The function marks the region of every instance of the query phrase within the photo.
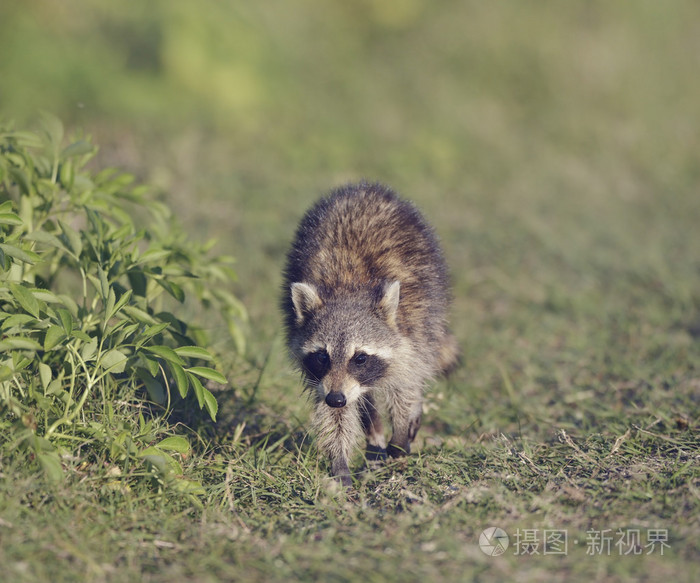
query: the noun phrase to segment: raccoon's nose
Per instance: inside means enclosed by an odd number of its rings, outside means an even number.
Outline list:
[[[332,391],[327,394],[325,400],[326,404],[331,407],[338,408],[346,406],[346,399],[344,393]]]

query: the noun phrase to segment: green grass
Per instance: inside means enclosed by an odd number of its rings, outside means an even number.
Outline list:
[[[283,3],[229,14],[207,12],[187,38],[229,22],[237,32],[234,60],[259,97],[251,101],[187,87],[167,60],[151,78],[109,62],[108,74],[120,75],[118,93],[97,98],[75,111],[75,84],[36,106],[53,109],[94,134],[103,147],[98,161],[119,164],[158,186],[195,240],[217,235],[221,252],[236,255],[239,280],[233,290],[250,311],[247,354],[238,356],[223,340],[211,349],[220,354],[231,385],[220,392],[217,425],[189,411],[172,430],[187,435],[195,450],[180,460],[186,478],[201,482],[204,492],[192,496],[171,482],[144,477],[147,467],[124,468],[89,454],[63,461],[69,478],[61,485],[48,484],[21,453],[0,462],[0,565],[12,581],[300,581],[304,580],[433,581],[694,581],[700,552],[700,340],[700,247],[699,144],[698,7],[695,2],[612,4],[597,2],[496,4],[403,2],[392,12],[369,0],[351,5],[313,1],[294,12]],[[276,303],[283,257],[298,218],[318,195],[341,182],[363,177],[385,181],[419,205],[440,234],[453,275],[452,325],[464,352],[464,367],[431,389],[415,454],[372,473],[358,473],[353,494],[336,493],[307,433],[309,408],[285,354]],[[569,539],[567,555],[515,555],[517,534],[565,529]],[[644,544],[651,530],[668,532],[665,551],[619,556],[616,533],[639,529]],[[493,525],[508,531],[511,545],[502,557],[488,557],[478,548],[479,533]],[[593,534],[611,528],[611,556],[586,554]],[[13,64],[13,99],[0,98],[2,110],[21,107],[20,60]],[[92,92],[100,91],[99,72],[83,52]],[[28,67],[50,37],[49,27],[24,62]],[[210,74],[229,61],[213,53]],[[128,17],[109,13],[101,17],[120,24]],[[40,84],[43,65],[26,85]]]

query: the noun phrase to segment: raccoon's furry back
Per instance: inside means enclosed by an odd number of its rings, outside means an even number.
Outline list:
[[[288,340],[295,335],[295,315],[289,291],[291,284],[299,281],[314,285],[323,300],[335,300],[339,298],[352,298],[354,294],[381,294],[384,286],[393,281],[400,281],[400,298],[396,319],[397,330],[427,359],[435,362],[434,369],[436,373],[451,366],[456,359],[456,346],[446,327],[446,312],[449,301],[447,268],[435,234],[417,209],[410,203],[399,198],[391,189],[379,184],[359,183],[339,188],[315,204],[302,219],[287,259],[284,277],[283,309]]]

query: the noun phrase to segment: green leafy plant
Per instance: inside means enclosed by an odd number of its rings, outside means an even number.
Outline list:
[[[87,139],[74,140],[64,147],[64,131],[60,120],[44,114],[41,132],[18,131],[0,123],[0,424],[4,451],[28,446],[51,478],[62,477],[62,454],[71,453],[77,444],[88,442],[105,451],[110,461],[127,463],[136,456],[158,468],[154,455],[166,463],[161,468],[178,468],[168,451],[186,452],[186,440],[169,438],[157,445],[152,423],[141,414],[131,428],[114,412],[116,407],[143,405],[147,400],[168,410],[174,396],[184,398],[193,393],[200,408],[216,419],[217,401],[205,382],[227,383],[207,348],[207,332],[177,316],[177,309],[187,311],[187,300],[215,309],[222,314],[239,348],[244,344],[237,323],[246,312],[226,286],[234,276],[230,258],[210,255],[211,244],[199,245],[189,241],[173,221],[167,207],[155,200],[146,186],[135,184],[132,176],[109,169],[93,172],[86,166],[96,150]]]

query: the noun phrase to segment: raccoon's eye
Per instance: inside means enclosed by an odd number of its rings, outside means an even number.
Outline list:
[[[311,377],[320,380],[327,373],[330,368],[330,355],[324,350],[320,350],[320,351],[308,354],[303,360],[303,365],[305,369]]]
[[[359,353],[354,356],[353,360],[355,365],[360,366],[364,365],[367,361],[368,359],[368,355],[364,353]]]

